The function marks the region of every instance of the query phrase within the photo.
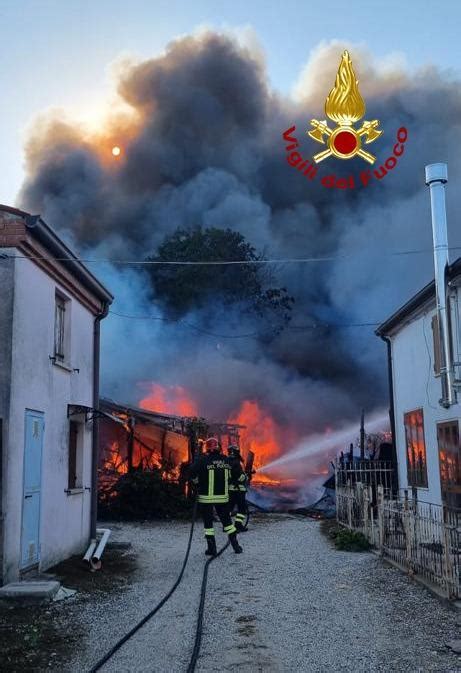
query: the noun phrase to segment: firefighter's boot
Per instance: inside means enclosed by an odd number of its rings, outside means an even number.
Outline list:
[[[236,529],[238,533],[246,532],[248,529],[244,524],[243,522],[237,519],[236,518],[235,525]]]
[[[206,537],[207,545],[207,549],[204,553],[208,556],[216,557],[217,556],[217,552],[216,541],[214,537]]]
[[[237,535],[234,531],[234,533],[229,534],[229,540],[233,549],[236,554],[239,554],[243,552],[242,548],[239,544],[237,539]]]

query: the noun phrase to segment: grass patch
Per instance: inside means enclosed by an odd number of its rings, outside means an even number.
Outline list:
[[[338,550],[345,551],[359,552],[368,551],[371,546],[367,539],[362,533],[350,530],[338,525],[337,521],[327,520],[321,521],[321,529],[323,534],[330,539]]]

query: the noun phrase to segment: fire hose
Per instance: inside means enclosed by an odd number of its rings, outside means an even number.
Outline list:
[[[144,624],[152,618],[171,597],[179,585],[181,581],[189,558],[191,547],[197,512],[197,500],[195,500],[193,509],[192,520],[188,541],[186,552],[180,572],[176,581],[170,590],[150,612],[146,615],[128,632],[90,669],[89,673],[96,673]]]
[[[199,655],[200,651],[203,629],[203,622],[208,574],[209,567],[212,561],[219,557],[229,546],[230,542],[228,541],[218,552],[216,556],[211,557],[205,564],[202,581],[199,607],[194,645],[191,659],[186,673],[194,673]]]
[[[106,662],[145,624],[155,615],[172,596],[181,582],[189,558],[196,519],[197,511],[197,500],[195,500],[194,505],[191,525],[186,552],[180,572],[176,581],[169,591],[151,611],[146,615],[111,648],[90,670],[89,673],[95,673],[100,670]],[[221,556],[228,547],[231,542],[227,542],[218,552],[216,556],[210,557],[205,563],[202,580],[195,638],[193,650],[187,673],[194,673],[200,651],[203,629],[203,622],[205,603],[208,574],[209,567],[212,561]],[[247,523],[249,516],[249,511],[247,511]]]
[[[187,671],[187,673],[194,673],[200,652],[203,629],[203,622],[205,603],[208,574],[209,567],[212,561],[219,557],[229,546],[230,542],[229,541],[218,551],[217,555],[208,559],[205,565],[202,580],[199,609],[197,620],[196,632],[193,651]],[[246,521],[244,525],[245,529],[248,524],[250,516],[249,508],[247,503],[246,512]]]

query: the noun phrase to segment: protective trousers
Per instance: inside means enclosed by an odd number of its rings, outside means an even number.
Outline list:
[[[223,531],[230,536],[236,533],[236,529],[232,521],[230,514],[229,505],[228,503],[221,504],[205,503],[207,504],[201,503],[201,509],[204,526],[205,537],[208,539],[214,539],[215,534],[214,530],[213,519],[214,510],[215,510],[223,526]]]
[[[230,502],[230,510],[231,514],[236,508],[235,523],[238,528],[244,528],[247,520],[247,515],[246,492],[244,491],[236,490],[229,492]]]

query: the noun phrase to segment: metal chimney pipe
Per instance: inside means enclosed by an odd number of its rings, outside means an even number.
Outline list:
[[[436,163],[425,166],[425,180],[430,189],[435,273],[436,302],[438,319],[441,359],[440,372],[441,376],[442,398],[438,401],[443,407],[447,408],[456,403],[456,395],[453,385],[454,372],[451,347],[449,309],[447,278],[447,269],[449,262],[447,226],[445,199],[445,185],[447,181],[447,165],[443,163]]]

